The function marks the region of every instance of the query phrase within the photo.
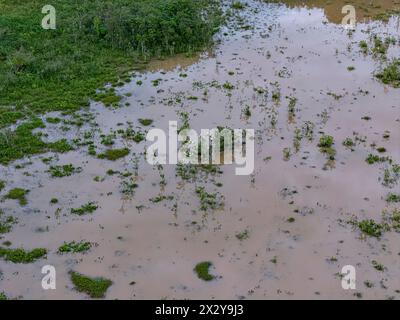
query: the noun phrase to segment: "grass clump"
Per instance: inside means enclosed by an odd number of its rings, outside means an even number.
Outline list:
[[[200,210],[205,211],[210,210],[208,209],[215,210],[219,209],[223,207],[223,202],[222,197],[218,192],[216,193],[208,193],[205,189],[204,187],[197,187],[196,189],[196,193],[198,196],[200,200]]]
[[[108,288],[112,285],[112,281],[108,279],[102,278],[92,278],[73,271],[69,274],[71,275],[71,280],[74,285],[76,290],[80,292],[83,292],[87,294],[92,298],[103,298]]]
[[[121,149],[109,149],[107,150],[103,153],[97,156],[101,159],[106,159],[111,161],[115,161],[128,155],[129,153],[129,149],[127,148],[123,148]]]
[[[2,180],[0,180],[0,192],[5,188],[6,184],[6,182]]]
[[[368,220],[363,220],[358,223],[358,226],[361,231],[366,234],[372,237],[376,237],[377,238],[381,237],[382,234],[385,229],[383,225],[376,222],[372,219]]]
[[[0,301],[8,300],[8,299],[7,295],[3,292],[0,292]]]
[[[76,168],[71,164],[67,164],[69,165],[57,166],[51,166],[49,171],[52,177],[55,177],[60,178],[73,175],[73,174],[81,172],[81,168]]]
[[[12,216],[4,216],[4,212],[0,209],[0,234],[2,234],[7,233],[11,231],[14,224],[17,223],[17,219]]]
[[[400,202],[400,194],[397,194],[391,193],[386,197],[386,201],[389,202]]]
[[[385,269],[384,265],[383,265],[379,263],[375,260],[374,259],[371,263],[374,268],[378,271],[382,271],[381,272],[385,270]]]
[[[29,193],[29,190],[27,190],[20,188],[15,188],[11,190],[10,190],[6,196],[4,197],[8,199],[18,200],[19,204],[22,206],[26,205],[27,203],[26,195]]]
[[[196,265],[194,269],[194,270],[197,275],[199,279],[206,281],[211,281],[215,279],[215,276],[209,273],[209,269],[213,266],[212,262],[207,261],[205,262],[201,262]]]
[[[73,241],[68,243],[66,242],[61,246],[59,247],[58,252],[62,254],[63,253],[74,253],[85,252],[89,250],[90,250],[91,246],[92,246],[90,242],[88,242],[82,241],[78,242]]]
[[[327,135],[323,135],[320,139],[318,146],[320,149],[320,151],[328,156],[330,160],[334,160],[336,154],[336,150],[333,147],[334,142],[334,138],[331,136]]]
[[[376,77],[377,78],[385,84],[390,85],[393,87],[398,88],[400,87],[400,59],[395,59],[387,65],[383,70],[375,75]]]
[[[239,1],[234,1],[231,6],[233,8],[231,9],[241,10],[245,8],[245,5]]]
[[[43,257],[47,254],[47,250],[43,248],[36,248],[31,251],[25,251],[24,249],[20,248],[16,249],[12,249],[0,247],[0,255],[4,260],[9,261],[15,263],[31,263]]]
[[[71,213],[74,214],[81,216],[81,215],[90,214],[97,210],[98,206],[93,203],[94,202],[90,202],[84,205],[79,208],[73,208],[71,209]]]
[[[148,126],[152,124],[153,122],[153,120],[151,119],[139,119],[138,121],[144,126]]]
[[[365,160],[367,163],[371,165],[378,162],[384,162],[388,159],[385,157],[381,157],[377,155],[369,154]]]

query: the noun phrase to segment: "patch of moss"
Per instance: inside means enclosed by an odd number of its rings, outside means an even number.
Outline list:
[[[71,275],[71,280],[74,285],[76,290],[80,292],[83,292],[87,294],[92,298],[103,298],[108,288],[112,285],[112,281],[108,279],[102,278],[92,278],[73,271],[69,274]]]
[[[121,149],[109,149],[107,150],[103,153],[98,155],[98,158],[102,159],[106,159],[111,161],[115,161],[128,155],[129,154],[129,150],[128,148],[125,148]]]
[[[196,265],[194,269],[194,270],[197,275],[199,279],[206,281],[211,281],[215,279],[215,276],[210,274],[209,271],[210,267],[212,267],[212,262],[207,261],[205,262],[201,262]]]
[[[47,254],[47,250],[43,248],[36,248],[31,251],[26,251],[22,248],[12,249],[0,247],[0,257],[7,261],[10,261],[14,263],[31,263],[43,257]]]
[[[29,190],[21,189],[23,188],[15,188],[11,190],[8,193],[5,197],[8,199],[18,200],[20,205],[24,206],[25,204],[26,206],[27,202],[26,196],[29,192]]]

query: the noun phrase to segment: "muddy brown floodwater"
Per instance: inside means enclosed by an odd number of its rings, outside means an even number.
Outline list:
[[[120,108],[111,108],[95,102],[81,116],[93,115],[82,127],[48,123],[44,131],[49,141],[61,137],[94,141],[99,153],[107,149],[101,142],[105,135],[113,134],[114,148],[129,147],[130,155],[114,162],[88,155],[86,145],[66,154],[42,154],[1,167],[0,180],[8,181],[5,192],[14,187],[29,189],[26,206],[20,206],[16,200],[3,199],[0,204],[5,214],[18,218],[18,222],[1,240],[11,242],[11,248],[48,248],[47,258],[28,264],[16,264],[0,260],[0,290],[12,298],[55,299],[80,299],[88,296],[75,290],[68,272],[73,270],[92,277],[102,276],[114,282],[105,295],[107,299],[263,299],[400,298],[400,235],[393,230],[384,232],[380,238],[365,235],[350,221],[372,219],[380,223],[383,211],[392,212],[397,206],[384,201],[389,193],[400,193],[396,177],[388,184],[383,175],[391,168],[387,161],[369,165],[365,160],[369,154],[377,154],[376,148],[386,148],[381,156],[390,157],[394,163],[400,163],[400,90],[382,84],[372,76],[381,67],[382,61],[360,50],[359,42],[365,39],[370,45],[373,34],[396,39],[387,54],[389,59],[400,54],[398,19],[393,17],[386,23],[375,21],[358,24],[352,34],[336,23],[342,8],[334,2],[316,1],[309,8],[291,0],[289,5],[247,0],[244,10],[235,10],[228,24],[216,36],[217,43],[211,51],[192,58],[184,57],[153,63],[150,71],[132,74],[132,82],[116,90],[123,98]],[[169,120],[185,121],[196,130],[214,128],[218,126],[255,129],[255,170],[251,176],[235,176],[234,166],[220,165],[220,173],[206,175],[201,168],[194,168],[194,179],[185,180],[175,165],[151,166],[145,160],[146,141],[136,143],[120,134],[128,128],[143,132],[153,127],[167,130]],[[82,240],[95,244],[88,252],[59,254],[58,249],[63,243]],[[356,290],[342,290],[340,273],[345,264],[356,267]],[[41,268],[49,264],[56,268],[57,290],[43,290]],[[335,161],[330,160],[319,150],[318,143],[323,134],[334,137]],[[83,168],[80,172],[61,178],[52,177],[48,167],[67,164]],[[213,262],[210,271],[217,278],[207,282],[199,279],[193,270],[196,264],[203,261]],[[201,186],[216,199],[218,208],[201,208],[199,197],[195,190]],[[71,208],[77,208],[89,202],[99,206],[93,213],[80,216],[71,213]],[[155,120],[150,127],[145,127],[137,121],[140,117]],[[349,137],[354,143],[351,149],[341,143]],[[381,271],[374,268],[373,260],[385,267]],[[57,198],[59,203],[51,204],[51,198]]]

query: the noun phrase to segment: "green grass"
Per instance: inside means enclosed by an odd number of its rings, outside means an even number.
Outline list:
[[[144,126],[148,126],[152,124],[153,122],[153,120],[151,119],[139,119],[138,121]]]
[[[4,292],[0,292],[0,301],[3,300],[8,300],[8,298]]]
[[[70,1],[54,0],[51,4],[56,8],[57,26],[56,30],[44,30],[41,26],[43,1],[1,0],[0,5],[0,129],[6,128],[20,120],[26,120],[27,124],[19,124],[16,130],[0,136],[0,163],[4,164],[27,155],[50,151],[66,150],[67,145],[65,141],[60,144],[47,144],[31,131],[38,126],[38,122],[31,123],[31,119],[38,115],[51,111],[61,111],[65,114],[69,114],[89,105],[90,98],[103,102],[107,105],[117,105],[120,99],[112,90],[95,92],[109,82],[115,87],[130,80],[130,71],[143,67],[143,62],[153,57],[165,56],[183,52],[192,52],[203,48],[211,43],[213,35],[222,21],[220,11],[216,0],[116,0]]]
[[[90,250],[91,246],[92,246],[90,242],[86,242],[82,241],[78,242],[73,241],[68,243],[66,242],[61,246],[59,247],[58,252],[61,253],[75,253],[84,252]]]
[[[396,88],[400,88],[400,59],[395,59],[389,63],[383,70],[375,75],[375,76],[385,84],[391,85],[392,86]]]
[[[381,157],[377,155],[369,154],[365,160],[367,163],[371,165],[378,162],[384,162],[388,159],[385,157]]]
[[[76,168],[71,164],[67,164],[69,165],[55,166],[51,166],[49,170],[50,173],[52,177],[55,177],[60,178],[73,175],[73,174],[81,172],[81,168]]]
[[[98,206],[93,203],[94,202],[90,202],[86,204],[81,206],[80,208],[73,208],[71,209],[71,213],[74,214],[81,216],[86,214],[90,214],[97,210]]]
[[[210,262],[206,261],[208,262],[203,262],[199,263],[195,266],[194,270],[197,275],[199,279],[206,281],[211,281],[215,279],[215,276],[211,275],[209,272],[210,267],[212,267],[212,262]]]
[[[27,201],[26,196],[29,192],[29,190],[27,190],[20,188],[15,188],[11,190],[8,193],[5,197],[5,198],[9,199],[18,200],[19,204],[23,206],[27,204]]]
[[[208,193],[205,189],[204,187],[197,187],[195,191],[198,196],[200,200],[200,210],[205,211],[210,210],[208,209],[215,210],[220,209],[223,207],[224,203],[222,197],[218,192],[216,193]]]
[[[400,202],[400,194],[397,194],[391,193],[386,197],[386,201],[389,202]]]
[[[91,278],[76,272],[70,272],[71,280],[75,287],[77,291],[86,293],[92,298],[103,298],[108,288],[112,285],[112,281],[108,279],[102,278]]]
[[[2,234],[7,233],[11,231],[14,224],[17,223],[17,219],[12,216],[5,216],[3,211],[0,208],[0,234]]]
[[[111,161],[115,161],[128,155],[129,153],[129,149],[125,148],[121,149],[109,149],[107,150],[103,153],[97,156],[101,159],[106,159]]]
[[[328,159],[333,160],[335,159],[336,151],[333,147],[334,142],[334,138],[331,136],[327,135],[323,135],[320,139],[318,146],[320,148],[320,152],[325,154],[330,158]]]
[[[24,249],[20,248],[16,249],[12,249],[0,247],[0,255],[4,260],[9,261],[15,263],[31,263],[43,257],[47,254],[47,250],[43,248],[36,248],[31,251],[25,251]]]
[[[32,133],[32,130],[45,127],[43,122],[37,118],[32,118],[31,120],[18,126],[15,130],[5,130],[0,133],[0,164],[5,165],[15,160],[23,157],[27,155],[31,155],[49,151],[62,152],[66,152],[72,150],[72,147],[68,144],[66,140],[62,139],[54,143],[45,143],[41,138],[39,134]],[[0,117],[3,109],[0,105]]]
[[[377,238],[381,237],[382,234],[384,230],[384,226],[378,223],[371,219],[369,220],[364,220],[359,222],[358,225],[359,229],[364,233],[372,237],[376,237]]]

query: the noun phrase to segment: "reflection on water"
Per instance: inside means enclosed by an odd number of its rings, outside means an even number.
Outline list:
[[[154,60],[150,61],[146,69],[147,71],[152,72],[161,71],[159,70],[167,71],[171,71],[177,68],[184,69],[200,61],[200,59],[209,57],[213,56],[211,52],[207,52],[203,53],[195,53],[191,55],[180,54],[170,57],[163,59]]]
[[[356,17],[358,22],[362,22],[373,19],[385,19],[387,14],[391,12],[400,12],[400,1],[396,0],[355,0],[351,1],[345,0],[337,0],[333,1],[329,0],[310,0],[306,1],[302,0],[287,0],[285,1],[272,1],[275,2],[284,3],[291,8],[303,6],[310,8],[318,8],[323,9],[328,20],[333,23],[341,23],[344,14],[342,14],[342,8],[346,5],[353,5],[356,10]]]

